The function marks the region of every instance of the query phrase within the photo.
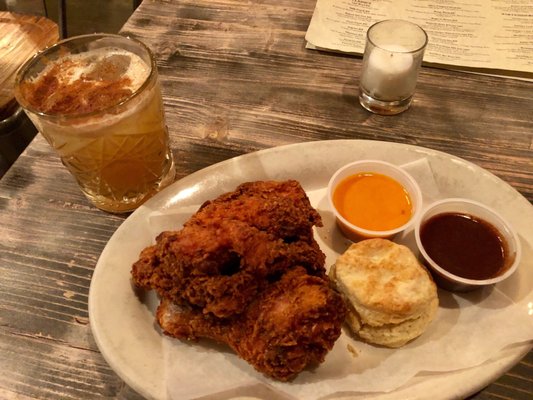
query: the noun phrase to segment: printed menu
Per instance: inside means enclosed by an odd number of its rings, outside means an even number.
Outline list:
[[[429,40],[423,62],[459,69],[471,69],[494,70],[506,75],[529,78],[533,77],[533,1],[529,0],[318,0],[306,36],[308,47],[358,54],[363,54],[367,30],[373,23],[386,19],[404,19],[416,23],[426,30]]]

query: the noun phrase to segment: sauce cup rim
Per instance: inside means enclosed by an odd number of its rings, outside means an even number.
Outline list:
[[[463,285],[474,286],[485,286],[497,283],[503,281],[515,272],[521,260],[521,244],[515,229],[512,226],[501,214],[494,209],[480,202],[471,199],[458,197],[452,197],[435,201],[425,207],[416,224],[414,232],[415,236],[416,244],[421,255],[428,265],[428,267],[432,269],[449,281]],[[504,273],[495,277],[486,279],[471,279],[462,277],[451,273],[437,264],[427,253],[421,241],[420,235],[420,231],[426,216],[429,212],[442,205],[451,203],[466,204],[483,209],[497,220],[499,220],[500,224],[506,228],[503,233],[499,228],[495,227],[501,235],[505,238],[508,246],[514,246],[514,258],[511,264]],[[461,213],[470,214],[481,219],[486,220],[474,212],[465,212],[458,209],[456,212]],[[454,211],[444,211],[434,214],[435,215]],[[493,226],[495,225],[490,221],[485,221]]]
[[[362,159],[344,165],[335,171],[328,182],[327,195],[329,204],[336,218],[351,231],[364,237],[372,238],[375,237],[390,237],[408,229],[418,220],[422,212],[423,205],[422,200],[422,192],[416,180],[405,170],[399,166],[386,161],[374,159]],[[406,187],[405,183],[399,182],[410,195],[412,204],[414,209],[410,218],[406,223],[396,228],[382,231],[365,229],[351,223],[342,216],[333,203],[333,193],[338,183],[334,185],[336,178],[347,170],[362,164],[371,164],[380,165],[397,172],[411,185],[411,188]],[[369,168],[364,170],[354,171],[353,175],[359,172],[371,172],[380,173],[398,181],[396,178],[389,175],[385,172],[373,171]]]

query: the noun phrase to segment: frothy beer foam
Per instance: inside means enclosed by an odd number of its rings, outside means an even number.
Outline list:
[[[137,55],[118,48],[107,47],[88,51],[81,54],[68,55],[52,62],[37,76],[21,85],[22,94],[36,110],[49,114],[56,114],[67,115],[84,114],[108,108],[119,103],[127,98],[145,82],[150,73],[150,67]]]

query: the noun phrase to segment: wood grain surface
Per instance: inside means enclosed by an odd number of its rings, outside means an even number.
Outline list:
[[[41,49],[56,42],[59,38],[59,33],[57,24],[47,18],[36,16],[25,15],[8,12],[0,11],[0,121],[11,114],[9,105],[14,102],[14,86],[15,76],[18,69],[24,62],[36,52]]]
[[[314,8],[315,0],[199,0],[151,1],[145,0],[123,28],[122,33],[139,38],[151,48],[157,60],[162,83],[166,114],[179,178],[220,161],[264,148],[305,141],[341,139],[371,139],[413,144],[443,151],[473,162],[502,178],[533,202],[533,83],[524,81],[429,68],[422,68],[414,103],[408,111],[391,118],[372,114],[358,106],[358,80],[361,64],[360,58],[305,49],[304,36]],[[90,205],[57,157],[41,136],[37,136],[0,182],[0,399],[141,399],[109,367],[99,352],[90,331],[87,307],[88,292],[93,269],[104,246],[127,215],[107,214]],[[531,351],[518,365],[472,398],[479,399],[533,399],[533,356]]]

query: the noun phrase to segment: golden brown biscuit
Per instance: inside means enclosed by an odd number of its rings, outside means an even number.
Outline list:
[[[421,265],[409,248],[385,239],[369,239],[354,244],[338,258],[330,273],[331,277],[351,308],[347,321],[352,330],[365,341],[390,347],[399,347],[423,333],[435,315],[438,305],[438,300],[436,286],[427,270]]]

